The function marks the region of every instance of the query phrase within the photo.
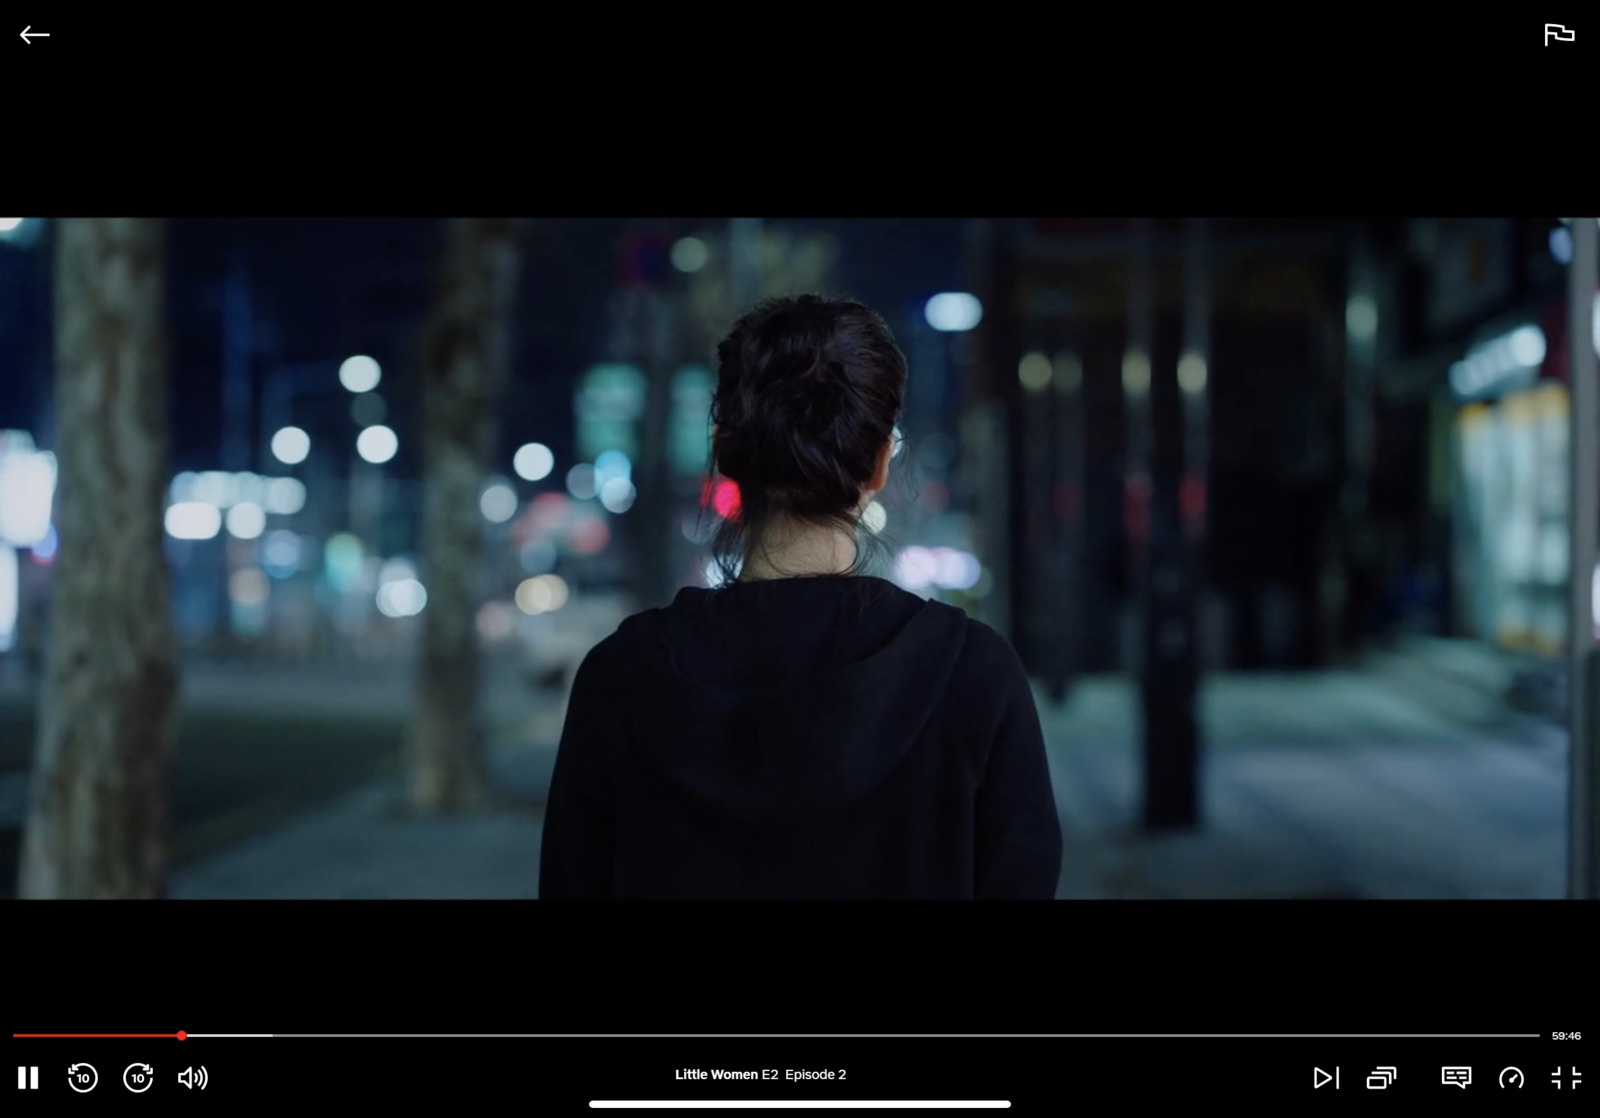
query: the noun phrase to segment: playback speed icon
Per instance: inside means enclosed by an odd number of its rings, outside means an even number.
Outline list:
[[[208,1082],[208,1073],[204,1067],[196,1068],[191,1067],[178,1074],[177,1078],[179,1083],[189,1089],[204,1089]]]

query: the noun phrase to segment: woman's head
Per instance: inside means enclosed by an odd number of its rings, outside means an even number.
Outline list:
[[[775,536],[805,529],[834,529],[854,535],[864,504],[883,486],[906,386],[907,363],[882,316],[856,301],[808,295],[764,301],[741,318],[717,348],[718,380],[712,407],[714,470],[739,486],[740,513],[722,524],[713,543],[714,556],[730,582],[747,556],[767,554]],[[861,563],[859,545],[853,570]]]

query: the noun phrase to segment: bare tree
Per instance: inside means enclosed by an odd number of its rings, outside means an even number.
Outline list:
[[[161,221],[141,219],[77,219],[59,223],[55,272],[56,406],[60,495],[51,628],[18,890],[24,898],[102,899],[159,897],[165,890],[171,835],[169,803],[178,681],[162,529],[167,462],[167,385],[164,336],[165,230]]]
[[[510,219],[456,219],[448,222],[439,291],[430,326],[423,369],[424,561],[428,600],[423,613],[415,715],[407,766],[412,803],[425,811],[468,809],[480,803],[487,789],[486,752],[479,702],[480,672],[475,619],[483,597],[484,525],[478,501],[498,438],[497,410],[510,364],[511,312],[522,255],[519,242],[521,223]]]

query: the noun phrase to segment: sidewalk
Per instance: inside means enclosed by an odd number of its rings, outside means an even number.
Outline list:
[[[174,872],[171,890],[174,899],[530,899],[536,897],[544,802],[555,753],[554,741],[542,744],[520,737],[499,741],[492,751],[496,806],[478,815],[435,819],[414,818],[399,780],[380,781],[292,824]]]
[[[1103,680],[1086,683],[1061,712],[1041,707],[1067,849],[1061,897],[1454,899],[1459,898],[1559,898],[1565,889],[1566,745],[1563,734],[1546,724],[1492,716],[1488,707],[1458,709],[1456,718],[1418,700],[1409,682],[1352,671],[1299,676],[1213,677],[1203,691],[1202,831],[1154,838],[1138,832],[1140,763],[1134,687],[1129,681]]]

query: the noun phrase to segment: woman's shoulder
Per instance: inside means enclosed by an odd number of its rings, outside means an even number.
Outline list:
[[[965,635],[963,654],[971,668],[986,668],[991,671],[1002,672],[1021,668],[1021,659],[1009,639],[989,624],[962,611],[966,618]]]

